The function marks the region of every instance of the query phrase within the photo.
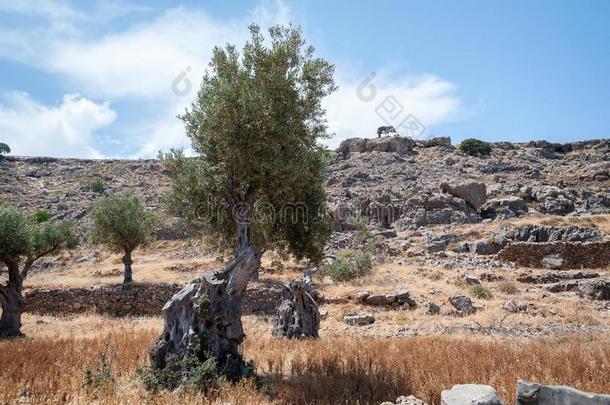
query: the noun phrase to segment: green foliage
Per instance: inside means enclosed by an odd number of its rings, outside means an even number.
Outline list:
[[[224,361],[224,365],[220,366],[215,358],[205,351],[184,357],[176,356],[169,357],[164,368],[145,367],[137,370],[137,378],[148,391],[157,392],[164,389],[172,391],[181,386],[204,393],[217,388],[225,381],[234,382],[238,381],[244,372],[239,370],[245,367],[247,376],[254,376],[254,367],[252,363],[245,363],[241,357],[234,358],[230,356]]]
[[[490,155],[492,148],[492,144],[472,138],[462,141],[458,147],[461,152],[468,154],[472,156],[479,156]]]
[[[115,384],[116,382],[112,366],[113,360],[112,354],[109,352],[101,352],[98,366],[94,369],[87,369],[84,378],[84,387],[86,388],[90,395],[94,395],[104,388]]]
[[[0,141],[0,157],[2,157],[2,155],[10,153],[11,151],[10,147],[5,143],[1,143]]]
[[[392,126],[382,126],[377,129],[377,134],[378,136],[393,135],[397,135],[397,133],[394,127]]]
[[[151,238],[151,234],[157,222],[155,215],[146,211],[143,201],[131,192],[123,194],[117,194],[101,199],[94,207],[90,215],[93,220],[93,225],[89,235],[90,241],[96,244],[106,244],[110,249],[120,252],[125,251],[132,252],[136,247],[147,245]]]
[[[40,210],[32,214],[32,219],[37,223],[42,223],[47,222],[53,217],[50,213],[45,210]]]
[[[98,179],[93,181],[89,184],[89,189],[94,192],[99,193],[103,192],[105,189],[106,188],[104,183],[103,181]]]
[[[240,53],[233,45],[214,49],[209,70],[204,76],[196,100],[181,118],[185,124],[187,134],[198,157],[187,159],[181,151],[173,151],[162,156],[174,184],[166,198],[168,210],[183,218],[193,233],[206,237],[222,253],[234,250],[237,231],[235,213],[245,207],[246,223],[250,225],[254,245],[263,250],[274,250],[314,261],[321,261],[323,248],[330,234],[329,222],[322,214],[326,199],[323,183],[323,171],[329,160],[328,152],[317,142],[328,134],[322,99],[336,89],[333,79],[334,67],[325,60],[314,57],[314,49],[305,43],[298,28],[273,27],[269,31],[269,40],[265,41],[257,25],[251,25],[251,38]]]
[[[488,300],[493,298],[493,295],[490,289],[483,286],[479,284],[476,284],[470,287],[470,295],[476,298]]]
[[[75,247],[78,242],[78,237],[74,232],[71,224],[66,222],[60,223],[51,222],[37,223],[32,217],[14,209],[0,207],[0,262],[18,262],[24,259],[34,260],[43,256],[63,249]]]
[[[322,269],[322,275],[328,276],[335,282],[348,281],[371,274],[372,269],[372,262],[370,254],[367,252],[354,252],[350,250],[343,250],[337,259]]]

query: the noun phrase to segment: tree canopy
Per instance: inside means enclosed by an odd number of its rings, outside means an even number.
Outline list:
[[[0,142],[0,156],[4,155],[2,154],[7,154],[11,152],[11,150],[9,146],[5,143]]]
[[[258,26],[250,25],[251,38],[240,53],[233,45],[214,49],[209,69],[204,76],[195,102],[181,117],[197,157],[188,159],[178,150],[163,156],[174,182],[167,199],[169,208],[221,250],[234,250],[239,228],[245,223],[252,234],[252,243],[262,250],[273,249],[281,253],[317,261],[322,257],[322,250],[330,232],[326,217],[320,213],[324,210],[326,197],[323,187],[323,171],[328,161],[328,153],[318,142],[328,136],[322,99],[336,89],[333,79],[334,67],[325,60],[314,56],[314,48],[306,43],[298,28],[277,26],[269,29],[269,39],[265,40]]]
[[[11,208],[0,208],[0,260],[8,267],[17,266],[23,261],[27,268],[22,278],[26,277],[27,271],[36,260],[44,256],[65,248],[70,248],[76,246],[78,239],[74,232],[71,224],[66,222],[60,223],[50,222],[38,223],[30,216]]]
[[[111,250],[118,252],[131,252],[139,246],[146,245],[151,239],[152,232],[156,223],[156,219],[154,214],[146,211],[143,201],[137,196],[131,193],[115,194],[98,201],[90,214],[93,221],[89,236],[91,242],[107,245]]]

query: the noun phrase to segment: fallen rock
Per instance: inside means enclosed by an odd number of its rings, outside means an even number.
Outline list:
[[[606,405],[610,404],[610,395],[589,393],[583,392],[567,386],[556,386],[544,385],[528,382],[523,380],[519,380],[517,386],[517,396],[516,405]]]
[[[471,182],[453,185],[452,185],[445,182],[440,185],[441,192],[449,194],[455,197],[460,198],[467,202],[473,209],[477,210],[482,206],[486,199],[486,188],[485,183],[479,182]]]
[[[417,307],[417,303],[416,302],[411,296],[409,291],[404,289],[398,289],[396,292],[395,297],[395,301],[397,304],[409,309],[412,309]]]
[[[579,289],[582,294],[588,298],[593,300],[602,301],[606,301],[610,300],[610,280],[594,280],[596,281],[584,282],[579,283]]]
[[[377,306],[384,306],[389,305],[395,302],[396,301],[396,297],[395,295],[387,294],[372,294],[365,299],[365,303],[368,305]]]
[[[494,388],[487,385],[465,384],[454,385],[451,390],[443,390],[441,393],[441,405],[503,405]]]
[[[457,296],[449,297],[449,301],[458,312],[462,314],[471,314],[477,311],[473,305],[472,301],[469,297],[462,295],[455,295]]]
[[[505,302],[502,306],[503,309],[508,312],[513,313],[527,312],[529,309],[533,307],[533,304],[523,303],[518,301],[512,300]]]
[[[395,403],[393,402],[385,402],[380,405],[428,405],[425,402],[411,395],[409,396],[404,396],[398,397]]]
[[[480,211],[483,216],[487,218],[495,218],[499,216],[509,217],[519,215],[528,211],[527,204],[523,198],[512,196],[512,197],[493,199],[486,202],[480,207]],[[507,216],[507,210],[511,212],[514,215],[508,214]]]
[[[425,304],[425,314],[430,315],[436,315],[440,313],[440,306],[436,304],[433,302],[430,301]]]
[[[363,314],[357,314],[348,314],[343,317],[343,321],[347,324],[353,326],[363,326],[371,324],[375,322],[375,318],[371,315]]]

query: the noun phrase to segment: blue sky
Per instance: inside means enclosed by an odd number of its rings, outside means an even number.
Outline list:
[[[319,54],[336,64],[336,79],[341,89],[326,101],[329,125],[335,136],[327,142],[332,148],[348,136],[374,137],[377,126],[391,124],[418,138],[449,134],[455,143],[467,137],[496,140],[525,141],[539,138],[559,142],[610,137],[610,1],[398,1],[359,2],[340,0],[299,2],[272,0],[244,1],[66,1],[0,0],[0,141],[11,145],[15,154],[69,157],[149,157],[172,147],[189,147],[180,121],[174,118],[191,102],[213,46],[231,42],[240,45],[247,39],[247,24],[255,21],[263,27],[291,22],[301,25],[308,41],[317,47]]]

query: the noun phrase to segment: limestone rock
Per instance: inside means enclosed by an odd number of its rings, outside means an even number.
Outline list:
[[[441,405],[504,405],[493,388],[487,385],[465,384],[461,385],[456,385],[451,388],[451,390],[443,390],[441,393]]]
[[[351,313],[344,316],[343,320],[346,324],[354,326],[363,326],[371,324],[375,322],[375,318],[371,315]]]
[[[486,195],[487,195],[485,183],[479,182],[471,182],[452,185],[445,182],[440,185],[441,192],[446,193],[458,198],[465,200],[473,209],[478,210],[486,200]]]
[[[563,386],[553,386],[545,385],[519,380],[517,386],[517,398],[516,405],[606,405],[610,404],[610,395],[596,394],[583,392],[571,387]]]

